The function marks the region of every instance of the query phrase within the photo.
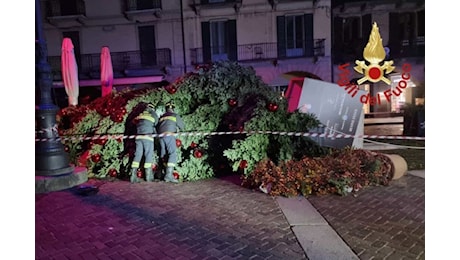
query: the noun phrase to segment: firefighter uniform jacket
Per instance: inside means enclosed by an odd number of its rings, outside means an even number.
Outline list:
[[[155,111],[151,110],[152,109],[149,109],[145,110],[140,114],[136,117],[137,124],[137,134],[141,135],[144,134],[155,134],[156,132],[156,127],[159,120],[159,118]]]
[[[158,128],[158,132],[159,134],[168,133],[176,133],[178,129],[179,130],[183,130],[185,127],[184,121],[182,119],[179,115],[171,111],[168,111],[162,115],[159,120]]]

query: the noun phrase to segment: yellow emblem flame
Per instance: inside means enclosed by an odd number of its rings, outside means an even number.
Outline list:
[[[385,61],[382,67],[378,64],[383,61],[386,55],[382,42],[382,41],[376,21],[375,23],[374,21],[372,30],[370,34],[368,43],[364,49],[363,54],[364,59],[370,63],[368,66],[364,61],[355,60],[356,65],[354,68],[359,74],[364,74],[364,76],[356,82],[359,84],[361,84],[367,80],[373,82],[377,82],[381,80],[390,85],[391,81],[383,75],[391,72],[396,68],[393,66],[393,61]]]

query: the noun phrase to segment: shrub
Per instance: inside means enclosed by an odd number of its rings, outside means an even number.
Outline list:
[[[319,157],[310,157],[306,156],[299,160],[291,160],[280,162],[278,165],[269,159],[264,159],[257,163],[252,174],[243,177],[242,186],[253,189],[259,189],[266,193],[276,196],[280,195],[289,197],[301,195],[305,196],[312,195],[337,194],[342,195],[346,195],[352,192],[356,192],[363,188],[373,185],[388,185],[393,176],[390,159],[382,154],[359,149],[344,148],[346,149],[332,150],[329,154]]]
[[[221,173],[243,169],[245,175],[250,175],[255,165],[264,157],[277,162],[306,155],[317,156],[325,151],[307,137],[301,137],[248,133],[252,131],[305,131],[318,126],[319,122],[313,114],[287,113],[287,101],[269,88],[255,73],[252,68],[241,66],[235,62],[218,62],[197,68],[196,72],[190,72],[164,87],[156,89],[126,90],[96,99],[89,104],[65,108],[58,113],[57,118],[60,134],[74,164],[86,167],[90,177],[99,178],[113,177],[127,178],[134,151],[134,137],[137,131],[131,120],[140,113],[142,101],[156,105],[159,116],[164,112],[163,104],[171,100],[176,104],[176,110],[183,118],[186,124],[185,133],[179,133],[178,162],[176,168],[182,180],[187,181],[209,178]],[[160,162],[157,152],[154,156],[154,162]],[[234,134],[217,135],[229,131]]]

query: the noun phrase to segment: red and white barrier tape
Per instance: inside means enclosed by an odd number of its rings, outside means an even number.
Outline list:
[[[355,138],[378,139],[405,140],[425,140],[425,137],[407,136],[396,136],[374,135],[365,135],[335,134],[326,134],[303,132],[296,132],[274,131],[235,131],[233,132],[184,132],[172,134],[153,134],[148,136],[154,137],[173,136],[194,136],[221,135],[244,134],[269,134],[285,136],[291,136],[314,137],[321,137],[333,139],[346,138]],[[78,137],[72,136],[73,137],[45,138],[35,138],[36,142],[42,141],[59,140],[87,140],[110,139],[133,139],[138,135],[129,135],[129,136],[117,134],[109,135],[82,136]]]

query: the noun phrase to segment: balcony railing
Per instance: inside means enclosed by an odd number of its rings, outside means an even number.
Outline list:
[[[47,17],[73,16],[80,15],[85,15],[85,1],[83,0],[49,0],[46,4],[46,11]]]
[[[417,58],[425,56],[425,43],[423,35],[422,37],[417,37],[411,40],[403,40],[398,42],[394,44],[389,44],[390,54],[389,59],[408,58]],[[341,45],[336,46],[336,48],[333,53],[334,64],[341,64],[349,62],[355,63],[353,62],[357,59],[363,59],[363,52],[365,44],[361,44],[354,47],[351,46]]]
[[[243,1],[241,0],[202,0],[198,1],[196,0],[194,1],[195,3],[197,2],[202,5],[214,5],[227,4],[231,3],[230,4],[240,3]]]
[[[193,0],[190,6],[191,6],[195,13],[198,15],[200,14],[200,10],[204,8],[205,9],[223,8],[227,8],[229,7],[234,8],[236,12],[240,12],[239,11],[242,5],[242,0]]]
[[[117,52],[111,52],[112,65],[114,72],[114,78],[129,77],[128,72],[135,72],[136,70],[155,69],[161,69],[166,66],[171,65],[171,50],[166,48],[164,49],[157,49],[151,52],[141,51]],[[96,53],[94,54],[83,54],[77,59],[79,74],[79,79],[100,79],[100,53]],[[48,56],[48,63],[50,64],[53,76],[53,80],[57,81],[62,80],[61,71],[61,56]]]
[[[302,57],[325,56],[325,39],[316,39],[314,42],[313,54],[309,54],[305,49],[296,49],[294,50],[286,49],[285,54],[279,55],[278,44],[276,43],[259,43],[240,45],[237,46],[237,61],[252,61],[272,59],[281,59]],[[211,61],[215,61],[225,59],[231,59],[230,51],[223,46],[219,46],[215,47],[211,47],[208,51],[210,54]],[[191,65],[209,62],[209,60],[205,60],[203,53],[203,48],[195,48],[191,50]]]
[[[126,0],[126,11],[130,12],[131,11],[151,10],[152,9],[160,9],[162,8],[161,4],[161,0]]]

